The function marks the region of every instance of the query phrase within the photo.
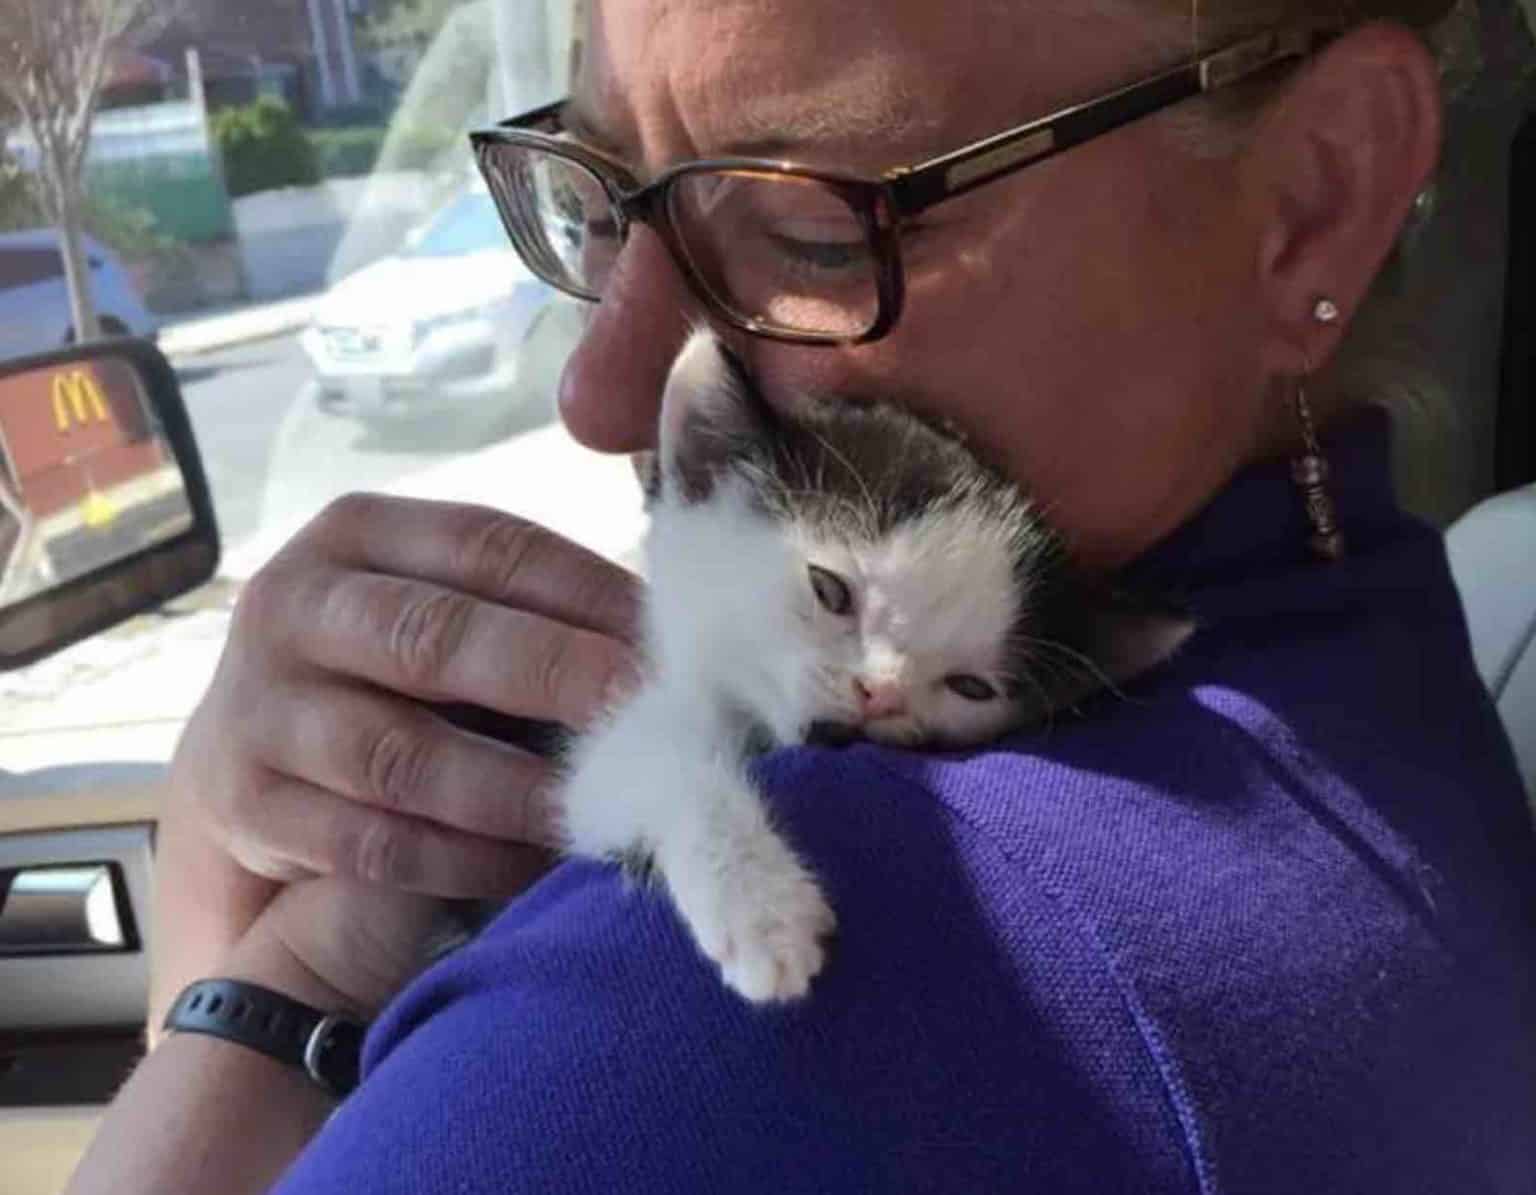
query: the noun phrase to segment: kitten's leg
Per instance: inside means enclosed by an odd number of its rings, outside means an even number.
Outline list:
[[[835,918],[814,878],[770,824],[761,799],[739,767],[719,758],[698,761],[693,791],[709,794],[691,817],[674,822],[656,844],[656,861],[676,904],[702,951],[719,966],[725,983],[747,999],[756,1002],[791,1000],[803,996],[826,959],[823,941],[835,928]]]
[[[703,952],[719,965],[726,983],[750,1001],[784,1000],[802,996],[825,959],[821,941],[833,928],[834,918],[815,881],[770,824],[763,803],[730,749],[731,730],[658,686],[648,686],[577,744],[561,797],[567,848],[573,853],[607,860],[649,858],[663,879],[683,919]]]

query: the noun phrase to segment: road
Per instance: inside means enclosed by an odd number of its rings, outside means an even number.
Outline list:
[[[411,426],[384,434],[318,409],[311,370],[295,336],[290,335],[182,360],[176,363],[190,417],[209,481],[226,553],[239,548],[264,528],[291,526],[348,490],[380,487],[471,449],[472,443],[455,428]],[[553,403],[531,404],[520,432],[547,423],[553,416]]]
[[[89,759],[165,763],[188,714],[209,683],[224,643],[233,602],[241,583],[330,498],[351,489],[385,488],[404,497],[469,501],[509,510],[633,569],[644,526],[639,490],[626,460],[583,450],[553,422],[553,394],[561,360],[580,325],[549,322],[526,357],[518,387],[519,422],[492,446],[452,443],[453,428],[416,428],[388,438],[318,409],[305,358],[291,336],[176,361],[185,398],[214,495],[225,546],[220,580],[179,601],[175,616],[138,618],[23,670],[0,675],[0,755],[11,772],[29,775]]]

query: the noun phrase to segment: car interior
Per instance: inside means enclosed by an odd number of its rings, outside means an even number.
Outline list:
[[[0,742],[0,1190],[16,1195],[57,1191],[78,1160],[102,1111],[143,1051],[156,815],[165,797],[166,764],[188,704],[154,721],[129,708],[100,716],[99,734],[78,736],[69,720],[39,718],[34,692],[66,708],[79,669],[110,666],[148,691],[160,683],[155,664],[121,628],[183,627],[214,638],[240,583],[232,568],[260,544],[278,542],[327,496],[316,488],[309,506],[267,519],[301,481],[267,481],[259,535],[241,530],[247,515],[229,503],[220,445],[198,407],[204,387],[231,386],[240,370],[303,368],[304,356],[238,359],[238,354],[290,352],[274,336],[216,355],[178,355],[173,328],[159,338],[177,376],[163,377],[155,360],[107,340],[59,355],[57,344],[35,344],[22,362],[0,362],[0,418],[16,371],[80,368],[104,351],[123,351],[136,364],[147,435],[162,437],[182,479],[185,511],[135,547],[39,586],[8,612],[0,600],[0,667]],[[1451,109],[1442,170],[1390,268],[1404,295],[1402,335],[1435,383],[1424,398],[1398,406],[1397,474],[1404,502],[1444,529],[1453,574],[1464,600],[1476,665],[1505,724],[1536,812],[1536,219],[1536,53],[1530,31],[1536,4],[1507,0],[1476,5],[1482,19],[1463,55],[1479,67]],[[452,19],[392,41],[374,24],[356,26],[359,50],[395,90],[385,113],[386,145],[420,135],[419,122],[436,119],[453,134],[554,96],[569,58],[574,0],[469,0],[437,8],[484,11],[505,49],[487,84],[465,98],[447,95],[448,81],[428,70],[446,40],[465,35]],[[392,173],[380,167],[359,179],[373,189],[340,220],[350,270],[370,237],[390,252],[439,211],[446,184],[413,208]],[[354,421],[344,425],[380,470],[422,464],[397,442],[377,446]],[[86,390],[52,390],[52,412],[63,423],[97,402]],[[339,426],[309,390],[305,428]],[[549,436],[543,422],[513,419],[498,435]],[[547,387],[558,365],[558,348],[552,361],[523,373],[526,384]],[[213,254],[197,247],[180,257],[182,270],[212,269]],[[537,333],[569,343],[573,324],[562,316]],[[208,36],[204,68],[214,80],[217,36]],[[349,479],[368,487],[396,476],[381,472]],[[317,75],[316,61],[300,61],[298,75]],[[286,76],[269,72],[262,86],[281,87]],[[370,221],[390,225],[389,236],[370,234]],[[345,90],[339,66],[326,88]],[[48,605],[45,619],[16,616]],[[0,565],[14,548],[0,537]],[[99,400],[121,419],[117,398]],[[336,4],[338,19],[361,5]]]

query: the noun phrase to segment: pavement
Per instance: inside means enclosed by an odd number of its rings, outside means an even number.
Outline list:
[[[203,314],[162,326],[158,343],[162,351],[173,360],[212,352],[238,345],[275,337],[298,330],[307,324],[319,295],[311,294],[275,301],[245,304],[212,314]]]
[[[292,339],[293,326],[276,331],[302,308],[298,301],[222,314],[179,327],[170,338],[188,406],[229,536],[217,581],[155,613],[140,617],[18,673],[0,675],[0,797],[48,790],[82,764],[161,765],[170,758],[182,727],[214,674],[240,586],[332,496],[359,488],[413,498],[477,502],[529,518],[632,569],[638,569],[638,548],[645,524],[637,486],[625,459],[584,450],[556,422],[551,400],[564,353],[580,324],[577,308],[559,310],[524,361],[521,384],[531,396],[525,425],[507,438],[477,449],[381,442],[350,421],[322,413],[307,389],[307,364]]]

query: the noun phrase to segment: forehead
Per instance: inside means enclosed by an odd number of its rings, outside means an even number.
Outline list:
[[[861,616],[866,630],[889,636],[907,650],[941,647],[996,658],[1005,637],[1016,625],[1024,595],[1019,594],[1011,547],[1000,526],[963,509],[941,512],[910,522],[875,543],[853,548],[866,608]]]
[[[636,164],[655,169],[688,157],[793,150],[837,164],[873,171],[950,148],[961,139],[989,133],[1124,82],[1168,54],[1136,7],[1113,0],[697,0],[590,0],[588,35],[574,91],[577,118]]]

